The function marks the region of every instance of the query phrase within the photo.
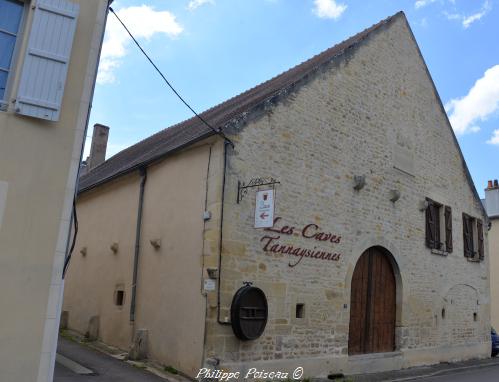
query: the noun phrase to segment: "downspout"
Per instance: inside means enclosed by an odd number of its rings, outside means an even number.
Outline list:
[[[203,342],[201,359],[200,370],[205,365],[207,338],[208,309],[208,299],[207,294],[204,290],[203,284],[205,264],[204,258],[205,248],[205,239],[204,235],[206,228],[206,220],[204,220],[203,230],[202,253],[202,264],[200,284],[200,290],[201,294],[204,298],[205,305],[204,308],[205,315],[204,316],[204,325]],[[206,176],[205,198],[204,209],[206,212],[208,209],[208,197],[209,187],[210,167],[211,163],[212,151],[213,144],[209,146],[208,160]]]
[[[130,317],[130,322],[135,323],[136,298],[136,290],[138,271],[138,266],[140,251],[140,247],[141,231],[143,210],[144,194],[145,186],[147,178],[147,167],[143,167],[139,169],[141,177],[139,196],[137,216],[135,246],[134,256],[133,271],[132,287],[131,294]]]
[[[221,299],[220,295],[221,285],[222,261],[223,244],[223,230],[224,208],[224,203],[225,187],[226,179],[227,157],[227,146],[229,145],[233,146],[232,142],[225,140],[224,145],[224,159],[223,170],[222,191],[221,212],[220,225],[219,248],[218,268],[217,303],[217,320],[218,324],[225,325],[231,325],[231,322],[221,321],[220,317],[221,305]]]

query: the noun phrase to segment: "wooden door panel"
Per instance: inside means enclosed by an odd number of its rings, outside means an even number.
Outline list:
[[[361,256],[355,268],[352,280],[349,333],[350,331],[349,342],[349,354],[361,354],[364,350],[364,337],[366,329],[367,293],[368,285],[369,267],[368,256]]]
[[[349,343],[349,355],[378,352],[394,351],[395,327],[396,291],[395,279],[392,266],[388,257],[380,249],[371,248],[360,257],[353,274],[352,278]]]
[[[373,346],[370,350],[372,352],[382,352],[393,351],[394,345],[395,311],[395,281],[391,264],[387,256],[379,251],[373,251],[372,256],[373,256],[372,279],[372,309],[373,311],[371,324],[372,328]]]

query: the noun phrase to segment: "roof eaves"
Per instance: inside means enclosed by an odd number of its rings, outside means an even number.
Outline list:
[[[138,163],[132,166],[121,171],[115,173],[108,177],[103,178],[100,180],[85,187],[78,189],[78,195],[93,189],[118,178],[131,173],[145,167],[147,167],[156,162],[161,160],[186,148],[194,144],[212,136],[216,133],[210,130],[207,134],[202,135],[179,146],[165,153],[160,154],[150,159],[143,162]]]

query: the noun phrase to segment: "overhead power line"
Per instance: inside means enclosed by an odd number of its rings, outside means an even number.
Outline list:
[[[217,134],[221,136],[227,141],[234,147],[233,142],[225,135],[221,129],[216,129],[210,124],[190,106],[188,102],[184,100],[184,99],[172,85],[165,76],[145,51],[127,27],[115,12],[111,6],[109,9],[114,15],[120,23],[137,46],[144,55],[159,74],[167,85],[189,110],[203,123],[213,131]]]

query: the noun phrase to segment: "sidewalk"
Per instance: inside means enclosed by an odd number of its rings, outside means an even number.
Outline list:
[[[442,363],[434,365],[418,367],[407,369],[385,372],[369,374],[344,376],[346,377],[342,379],[340,378],[336,381],[371,382],[397,382],[414,381],[437,376],[450,375],[481,368],[492,367],[498,367],[498,374],[499,372],[499,358],[487,358],[489,359],[471,360],[455,363]],[[330,379],[313,379],[314,382],[319,382],[331,381]]]

